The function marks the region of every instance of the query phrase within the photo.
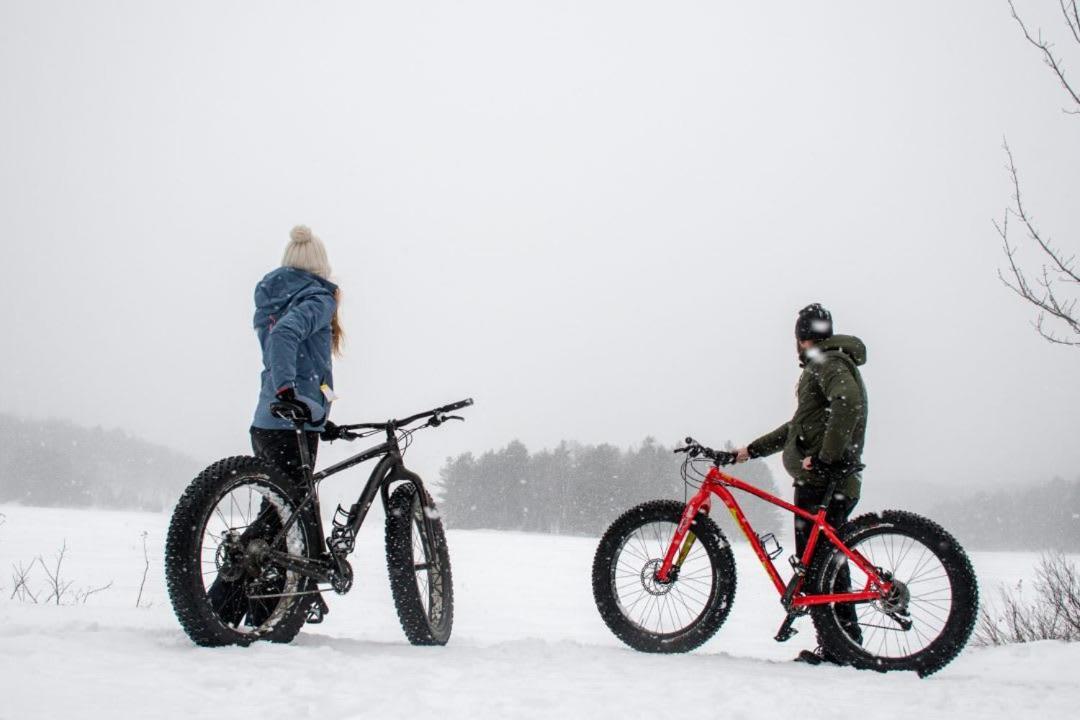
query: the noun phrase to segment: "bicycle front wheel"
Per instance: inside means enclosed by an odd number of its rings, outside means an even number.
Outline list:
[[[835,659],[862,669],[914,671],[924,677],[943,668],[964,648],[976,623],[978,594],[976,577],[965,551],[949,533],[932,521],[912,513],[887,510],[880,515],[864,514],[841,527],[838,533],[844,544],[865,558],[895,585],[890,595],[868,603],[838,603],[815,606],[810,611],[822,646]],[[817,594],[847,591],[849,587],[857,590],[866,586],[868,577],[831,546],[817,553],[808,576],[811,591]]]
[[[453,589],[449,554],[444,530],[430,499],[421,497],[412,483],[403,483],[390,496],[386,524],[386,540],[387,562],[393,599],[404,632],[412,645],[446,645],[451,634],[453,619]]]
[[[594,598],[602,618],[615,635],[628,645],[640,651],[667,653],[685,652],[698,647],[714,635],[729,615],[736,587],[734,559],[729,544],[720,529],[707,515],[701,514],[695,519],[683,547],[686,553],[677,575],[665,584],[655,578],[682,516],[684,505],[675,501],[651,501],[629,510],[614,522],[602,538],[594,559],[592,575]]]

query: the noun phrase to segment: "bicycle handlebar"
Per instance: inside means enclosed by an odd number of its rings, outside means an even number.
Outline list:
[[[446,416],[450,412],[471,406],[474,402],[472,397],[427,411],[421,412],[400,420],[392,420],[380,423],[365,423],[341,425],[337,427],[345,431],[360,430],[383,430],[391,427],[398,428],[403,427],[423,418],[432,418],[432,424],[436,427],[446,420],[453,419],[464,420],[457,416]]]
[[[718,466],[723,466],[735,464],[737,456],[736,453],[725,451],[719,451],[700,444],[691,437],[687,436],[685,439],[686,446],[682,447],[678,447],[674,449],[674,453],[686,453],[692,458],[702,456],[711,460]]]

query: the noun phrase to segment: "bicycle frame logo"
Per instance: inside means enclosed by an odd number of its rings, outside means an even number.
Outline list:
[[[661,566],[655,574],[661,583],[672,582],[696,538],[689,528],[699,512],[708,513],[711,508],[711,496],[715,494],[726,506],[750,544],[788,609],[793,611],[816,605],[840,602],[850,603],[876,601],[892,591],[893,583],[882,575],[881,571],[859,553],[848,548],[839,538],[834,528],[826,522],[826,508],[820,507],[815,514],[808,512],[752,485],[720,471],[718,467],[712,466],[696,494],[689,500]],[[795,573],[789,582],[785,583],[729,488],[741,490],[779,507],[812,524],[812,528],[802,557],[792,562]],[[801,592],[803,578],[822,535],[867,576],[863,590],[843,593],[806,595]]]

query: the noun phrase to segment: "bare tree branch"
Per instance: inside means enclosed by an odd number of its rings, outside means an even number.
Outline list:
[[[1029,237],[1037,243],[1045,254],[1049,256],[1054,266],[1072,282],[1080,283],[1080,276],[1072,267],[1075,260],[1075,256],[1064,258],[1059,250],[1053,247],[1048,239],[1044,239],[1042,235],[1036,227],[1033,220],[1028,214],[1023,204],[1018,174],[1011,151],[1006,141],[1004,146],[1009,162],[1008,168],[1014,189],[1013,199],[1016,206],[1013,212],[1024,224],[1028,232]]]
[[[1078,9],[1076,0],[1071,0],[1067,3],[1066,0],[1059,0],[1059,4],[1063,13],[1066,23],[1070,31],[1077,43],[1080,43],[1080,12]]]
[[[45,563],[41,555],[37,559],[44,570],[49,580],[50,589],[50,593],[43,602],[48,603],[50,599],[55,599],[55,604],[60,605],[62,596],[70,589],[72,582],[63,580],[61,574],[61,566],[66,553],[66,539],[56,556],[56,562],[55,569],[50,571],[49,567]]]
[[[147,546],[147,542],[148,532],[144,530],[142,534],[142,541],[144,553],[144,567],[136,602],[136,608],[140,607],[141,603],[141,600],[150,565]]]
[[[994,225],[1003,244],[1009,267],[1007,273],[998,270],[999,278],[1007,287],[1024,300],[1038,308],[1040,312],[1034,324],[1037,331],[1043,338],[1055,344],[1074,346],[1080,346],[1080,316],[1076,311],[1077,299],[1061,296],[1060,286],[1067,284],[1080,284],[1080,276],[1075,269],[1075,256],[1066,257],[1039,230],[1024,204],[1018,174],[1011,150],[1006,141],[1004,147],[1008,160],[1007,168],[1013,187],[1013,207],[1007,208],[1000,224],[995,221]],[[1009,240],[1009,216],[1018,218],[1023,225],[1029,238],[1049,261],[1042,264],[1040,274],[1032,281],[1016,261],[1017,248]],[[1046,324],[1048,316],[1065,325],[1078,338],[1074,339],[1063,337],[1049,329]]]
[[[37,605],[38,601],[37,596],[33,594],[27,582],[28,574],[33,567],[33,563],[25,567],[20,562],[17,566],[13,564],[12,567],[13,572],[12,577],[14,585],[11,595],[9,599],[14,599],[18,598],[22,603],[28,599]]]
[[[1050,640],[1080,641],[1080,571],[1064,554],[1053,552],[1044,554],[1036,570],[1035,597],[1030,603],[1023,597],[1023,582],[1018,583],[1015,589],[999,588],[998,614],[992,613],[989,602],[981,607],[979,626],[976,633],[976,643],[983,645],[998,645]]]
[[[1033,37],[1027,26],[1017,12],[1012,0],[1008,0],[1012,16],[1021,28],[1024,35],[1028,42],[1035,47],[1042,53],[1045,64],[1050,67],[1071,99],[1077,105],[1077,109],[1072,110],[1066,109],[1065,112],[1072,114],[1080,114],[1080,95],[1073,88],[1066,78],[1064,68],[1059,58],[1055,57],[1052,51],[1053,45],[1042,38],[1041,30],[1037,37]],[[1068,17],[1068,12],[1065,12],[1070,29],[1075,34],[1080,35],[1080,31],[1074,27],[1072,21]],[[1074,17],[1076,14],[1076,4],[1074,0],[1070,0]],[[1064,0],[1059,0],[1064,11]]]
[[[75,599],[77,604],[85,604],[89,597],[94,594],[111,588],[114,581],[110,581],[109,583],[103,586],[96,588],[81,590],[75,593]]]

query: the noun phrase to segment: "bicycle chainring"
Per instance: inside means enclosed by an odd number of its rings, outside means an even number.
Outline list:
[[[349,562],[343,557],[338,557],[334,559],[335,568],[331,572],[330,582],[332,589],[338,594],[345,594],[350,590],[353,584],[353,570]]]

